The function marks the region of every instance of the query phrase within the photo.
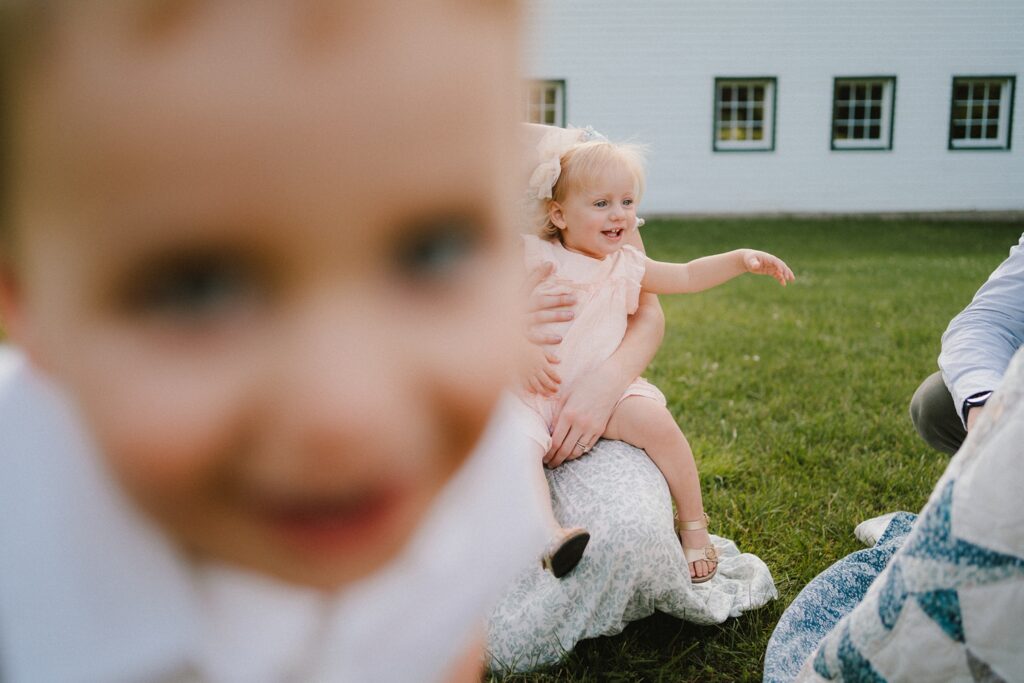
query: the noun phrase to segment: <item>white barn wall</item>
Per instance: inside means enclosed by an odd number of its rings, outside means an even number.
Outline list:
[[[532,0],[527,7],[527,74],[529,78],[566,80],[567,123],[593,126],[613,139],[632,138],[650,145],[648,191],[642,207],[645,213],[740,212],[842,212],[1024,209],[1024,21],[1024,1],[876,0],[841,2],[826,0],[750,1],[726,0]],[[952,76],[1017,75],[1010,151],[947,150]],[[777,82],[775,151],[768,152],[712,152],[714,77],[775,75]],[[831,151],[830,146],[833,77],[862,75],[896,75],[892,151]]]

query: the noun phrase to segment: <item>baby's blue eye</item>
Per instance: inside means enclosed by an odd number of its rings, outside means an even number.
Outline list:
[[[417,280],[441,280],[454,274],[463,264],[475,254],[481,242],[479,225],[473,220],[457,216],[436,218],[419,224],[410,234],[406,234],[397,254],[398,264],[404,276]]]
[[[201,254],[181,254],[164,259],[147,269],[132,286],[128,303],[133,310],[145,314],[153,314],[191,322],[205,321],[218,316],[232,315],[251,305],[262,293],[253,269],[231,255]]]
[[[594,205],[599,208],[603,208],[607,206],[607,201],[605,200],[598,200]]]
[[[623,204],[627,206],[631,206],[634,202],[634,200],[630,199],[625,199],[623,202]]]

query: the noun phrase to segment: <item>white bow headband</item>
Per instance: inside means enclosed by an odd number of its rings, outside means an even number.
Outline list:
[[[578,144],[594,140],[606,140],[606,138],[589,126],[585,128],[554,128],[541,139],[536,148],[540,162],[531,176],[528,185],[528,196],[532,199],[542,200],[552,198],[553,185],[557,182],[561,171],[560,160],[562,155]]]

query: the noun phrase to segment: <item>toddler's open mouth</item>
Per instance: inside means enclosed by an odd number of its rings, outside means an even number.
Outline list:
[[[331,497],[308,498],[304,497],[268,499],[260,503],[261,515],[275,532],[287,544],[301,551],[318,553],[348,551],[368,542],[375,542],[392,522],[399,511],[404,497],[397,488]]]
[[[624,231],[624,228],[616,228],[618,229],[606,230],[602,231],[602,234],[606,236],[607,238],[612,240],[616,240],[621,237]]]

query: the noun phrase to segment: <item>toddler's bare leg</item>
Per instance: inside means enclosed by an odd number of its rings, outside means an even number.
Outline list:
[[[546,452],[537,444],[531,457],[535,461],[536,465],[533,469],[535,473],[535,484],[542,493],[543,504],[545,521],[550,531],[550,536],[554,538],[560,535],[563,529],[554,516],[551,501],[550,488],[544,472],[543,457]]]
[[[620,402],[614,411],[604,434],[605,438],[620,440],[643,449],[660,470],[667,482],[681,520],[702,520],[703,506],[698,472],[690,445],[669,411],[654,400],[640,396],[631,396]],[[710,544],[710,539],[706,529],[680,531],[685,547],[700,548]],[[697,560],[690,565],[691,577],[700,578],[711,572],[715,565],[705,560]]]
[[[571,571],[580,561],[590,538],[589,532],[580,527],[565,528],[560,525],[554,515],[551,501],[550,488],[548,484],[543,463],[544,450],[538,444],[533,454],[536,485],[542,493],[545,520],[550,530],[549,536],[550,542],[541,559],[541,564],[559,578]]]

